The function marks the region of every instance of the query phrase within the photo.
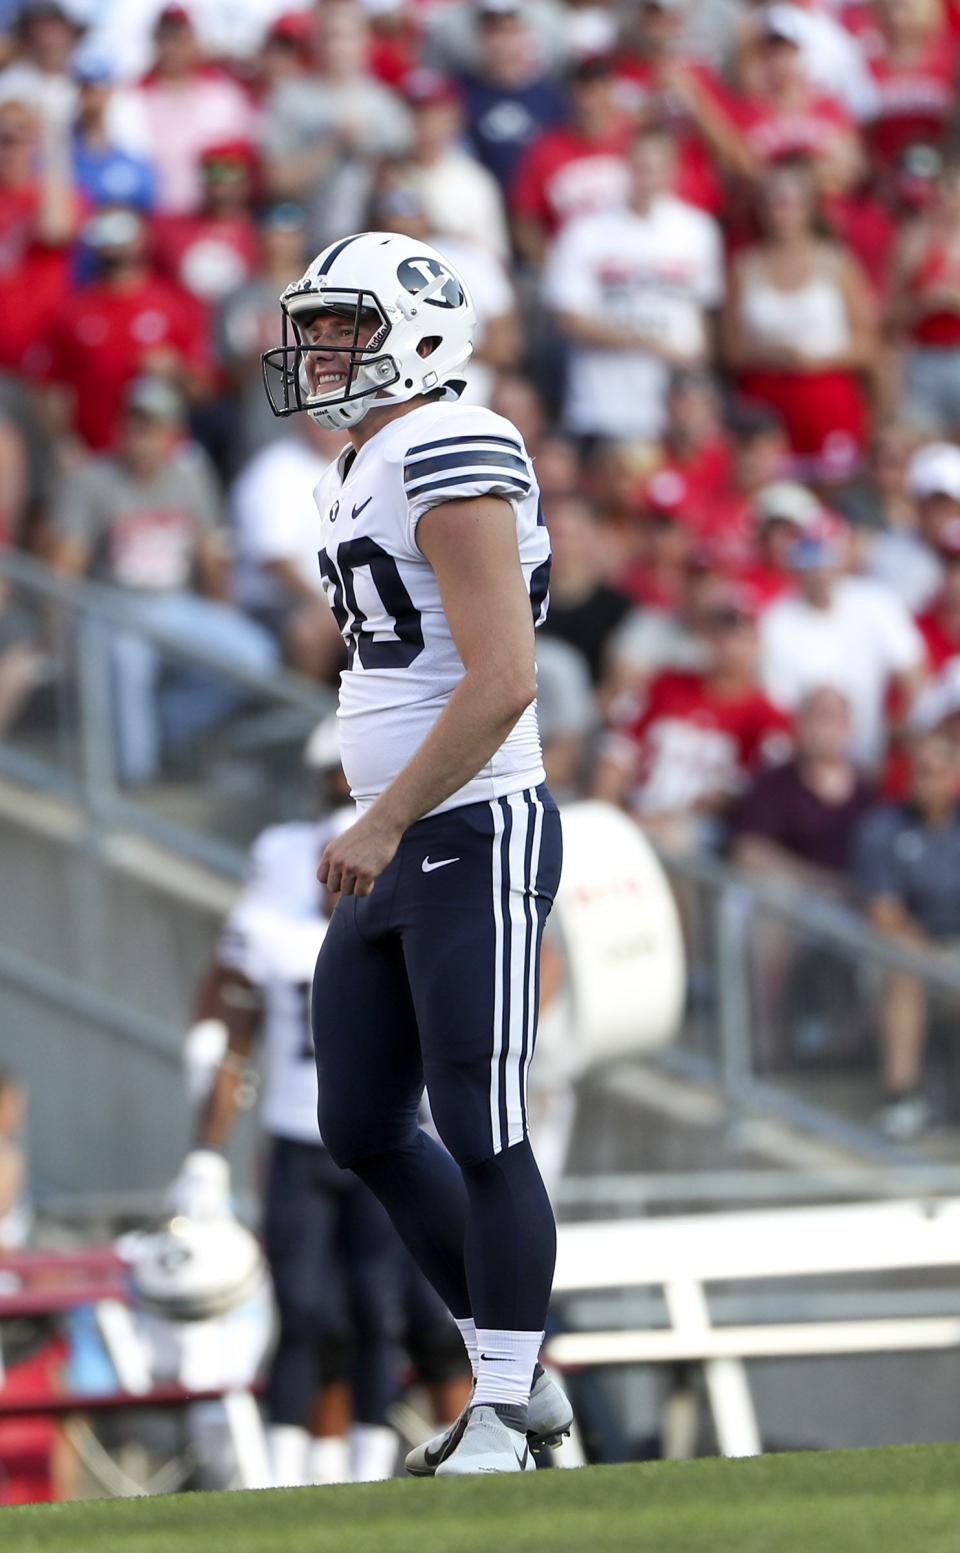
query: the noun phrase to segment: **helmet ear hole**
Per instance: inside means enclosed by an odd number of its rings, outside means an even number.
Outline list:
[[[442,338],[439,336],[429,336],[421,339],[418,343],[417,348],[417,352],[420,357],[426,358],[435,352],[442,343]]]

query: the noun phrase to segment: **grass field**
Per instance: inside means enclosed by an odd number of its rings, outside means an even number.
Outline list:
[[[161,1498],[0,1509],[0,1548],[5,1553],[257,1553],[482,1553],[747,1553],[960,1553],[960,1446],[946,1445],[772,1456],[736,1462],[720,1460],[600,1468],[459,1481],[406,1481],[372,1485],[233,1494],[195,1494]]]

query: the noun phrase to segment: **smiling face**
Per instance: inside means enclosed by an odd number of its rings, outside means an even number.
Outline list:
[[[381,322],[373,311],[361,312],[358,324],[352,309],[342,313],[324,310],[312,315],[307,322],[300,322],[299,328],[303,343],[312,347],[303,357],[303,372],[309,396],[326,396],[344,387],[351,372],[351,353],[367,346]]]

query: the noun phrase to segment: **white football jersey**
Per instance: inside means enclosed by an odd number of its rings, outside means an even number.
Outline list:
[[[310,998],[315,962],[328,925],[323,889],[315,877],[320,856],[336,825],[330,819],[315,824],[291,823],[269,828],[254,842],[247,885],[224,925],[217,956],[220,963],[240,972],[260,990],[263,1001],[263,1072],[261,1116],[262,1125],[272,1135],[320,1145],[317,1115],[318,1090],[310,1023]]]
[[[519,433],[510,422],[483,407],[441,402],[419,407],[385,426],[352,457],[347,449],[322,477],[314,492],[322,527],[319,557],[324,590],[348,647],[348,666],[341,676],[339,709],[343,768],[361,812],[385,789],[430,732],[464,672],[446,620],[435,574],[416,544],[419,518],[436,504],[491,494],[507,499],[515,512],[520,559],[536,626],[546,617],[551,550],[534,470]],[[499,750],[479,773],[431,813],[498,797],[544,781],[535,703],[525,711]]]

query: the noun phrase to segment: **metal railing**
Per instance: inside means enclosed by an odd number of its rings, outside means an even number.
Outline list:
[[[280,667],[265,675],[248,670],[198,642],[189,647],[138,613],[138,596],[81,579],[63,577],[35,559],[17,552],[0,553],[0,575],[10,586],[12,603],[34,622],[34,638],[41,655],[40,683],[0,740],[0,773],[42,792],[60,796],[82,806],[93,839],[110,831],[138,834],[235,877],[242,873],[248,844],[263,825],[305,811],[301,755],[309,731],[335,706],[334,693]],[[140,636],[162,653],[167,674],[201,670],[233,691],[237,714],[204,731],[203,736],[160,767],[157,779],[140,788],[123,786],[119,773],[110,663],[110,637],[115,631]]]
[[[819,1134],[854,1156],[893,1166],[942,1160],[945,1181],[957,1190],[960,1142],[948,1132],[960,1116],[960,1066],[953,1076],[949,1042],[930,1042],[935,1074],[930,1086],[941,1107],[935,1135],[910,1147],[885,1140],[873,1117],[880,1102],[879,1063],[880,1005],[890,973],[910,973],[924,983],[932,1035],[946,1035],[945,1016],[955,1022],[960,1006],[960,959],[883,936],[864,920],[852,903],[738,870],[709,855],[660,854],[680,902],[690,965],[690,1002],[684,1030],[677,1044],[661,1055],[664,1065],[679,1073],[708,1078],[723,1090],[731,1126],[759,1112]]]

